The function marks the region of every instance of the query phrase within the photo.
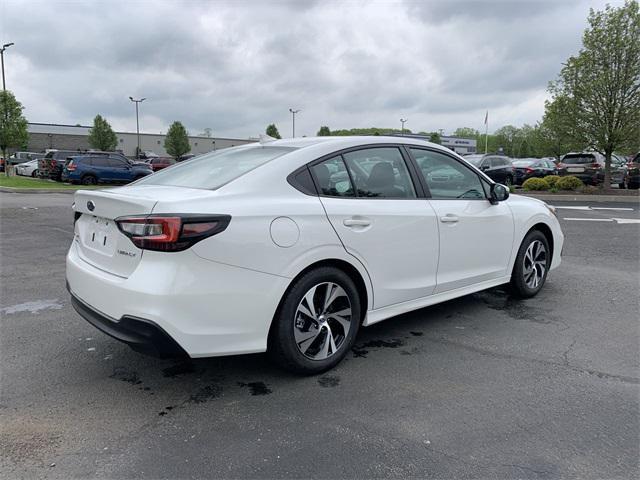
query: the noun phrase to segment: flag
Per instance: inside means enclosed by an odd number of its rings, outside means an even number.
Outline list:
[[[486,125],[488,125],[488,109],[486,112],[484,123]]]

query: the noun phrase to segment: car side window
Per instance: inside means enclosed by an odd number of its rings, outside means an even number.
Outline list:
[[[414,148],[409,148],[416,161],[429,189],[432,199],[485,199],[485,190],[478,175],[460,162],[449,156],[438,152]]]
[[[416,193],[403,157],[399,149],[394,147],[383,147],[358,150],[343,154],[343,156],[357,190],[357,197],[378,198],[416,198]]]
[[[103,157],[92,157],[91,159],[91,163],[93,166],[100,167],[109,167],[110,165],[108,159]]]
[[[127,164],[121,160],[113,158],[109,158],[107,161],[111,167],[116,168],[123,169],[127,167]]]
[[[321,195],[343,197],[355,197],[354,190],[344,162],[341,156],[337,156],[311,167],[317,187]]]

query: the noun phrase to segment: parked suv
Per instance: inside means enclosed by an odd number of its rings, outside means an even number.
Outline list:
[[[551,175],[557,175],[557,168],[555,164],[552,160],[533,158],[526,158],[522,159],[517,159],[512,162],[513,167],[514,181],[515,185],[522,185],[527,179],[536,177],[540,178]]]
[[[604,182],[605,168],[605,156],[597,152],[578,152],[576,153],[568,153],[563,157],[558,165],[558,175],[563,176],[571,175],[578,178],[588,185],[598,185]],[[612,155],[611,162],[611,184],[618,184],[620,188],[625,188],[626,183],[627,167],[624,159],[616,155]]]
[[[495,182],[507,185],[512,185],[514,182],[513,168],[511,159],[507,156],[495,154],[487,154],[483,155],[468,155],[463,158],[481,170]]]
[[[627,185],[629,189],[638,189],[640,186],[640,152],[627,164]]]
[[[68,150],[54,150],[48,152],[38,163],[38,176],[42,178],[50,178],[56,180],[60,180],[60,176],[62,171],[62,168],[68,156],[77,155],[81,152]]]
[[[61,177],[62,181],[73,183],[81,183],[87,185],[92,185],[100,183],[128,183],[139,179],[153,173],[149,165],[141,163],[135,163],[125,158],[120,158],[109,155],[100,155],[89,154],[71,157],[64,167]]]

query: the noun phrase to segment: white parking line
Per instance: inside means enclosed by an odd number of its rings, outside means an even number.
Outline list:
[[[612,222],[615,220],[613,219],[590,218],[563,218],[563,220],[572,221],[580,221],[601,222]]]
[[[640,224],[640,219],[630,219],[618,218],[614,218],[615,221],[620,224]]]
[[[553,206],[557,209],[580,210],[586,211],[593,210],[601,210],[622,211],[634,211],[634,208],[622,207],[602,207],[580,206]]]
[[[634,211],[634,209],[632,208],[618,207],[589,207],[593,210],[603,210],[622,211]]]

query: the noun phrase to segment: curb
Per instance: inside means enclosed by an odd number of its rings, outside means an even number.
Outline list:
[[[65,189],[52,189],[30,188],[24,188],[4,187],[0,187],[0,192],[9,193],[17,193],[22,194],[26,193],[37,194],[47,194],[56,193],[71,194],[75,193],[78,189],[73,188]]]
[[[601,202],[605,203],[609,202],[624,203],[640,203],[640,195],[604,195],[564,194],[547,194],[513,193],[519,195],[534,198],[547,202],[561,201],[568,202]]]

